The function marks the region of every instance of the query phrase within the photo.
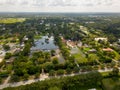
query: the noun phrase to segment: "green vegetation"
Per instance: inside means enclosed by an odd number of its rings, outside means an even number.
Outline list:
[[[87,58],[86,58],[82,55],[79,53],[77,54],[72,55],[75,57],[75,61],[76,59],[79,64],[81,63],[85,63],[88,62]]]
[[[3,59],[0,64],[0,82],[3,83],[4,79],[11,75],[9,82],[16,82],[24,80],[25,81],[31,79],[35,79],[40,78],[39,76],[44,73],[44,74],[52,77],[57,76],[67,75],[93,71],[108,69],[109,70],[113,69],[113,72],[102,73],[103,78],[103,87],[107,87],[106,83],[111,84],[112,83],[107,82],[106,78],[115,77],[119,77],[119,72],[118,67],[120,67],[120,43],[118,40],[120,37],[120,20],[119,22],[120,17],[107,16],[91,17],[85,16],[73,17],[75,16],[70,17],[64,16],[66,17],[50,17],[36,16],[32,15],[29,19],[13,17],[15,18],[1,18],[0,23],[0,54]],[[92,73],[94,74],[90,74],[82,75],[78,76],[47,80],[30,85],[18,87],[18,88],[11,88],[16,90],[20,88],[20,90],[38,90],[36,89],[43,90],[80,90],[78,89],[85,90],[91,88],[101,88],[101,83],[102,79],[98,78],[100,74]],[[45,49],[40,50],[32,51],[30,47],[35,46],[36,40],[40,39],[40,38],[45,35],[49,37],[53,35],[55,39],[54,42],[59,48],[56,50],[43,50]],[[111,90],[114,89],[114,86],[110,86]],[[112,79],[111,78],[110,82],[115,83]],[[115,84],[116,87],[119,88],[119,86]],[[105,20],[109,18],[109,21]],[[99,39],[100,40],[96,40],[96,38]],[[42,45],[43,43],[39,44]],[[48,40],[50,39],[45,39]]]
[[[25,18],[2,18],[1,20],[0,18],[0,23],[10,24],[20,22],[24,22],[25,20]]]
[[[3,45],[4,50],[6,51],[10,50],[10,46],[8,45]]]
[[[19,90],[17,89],[22,90],[52,90],[50,89],[55,90],[53,89],[58,90],[85,90],[93,88],[98,88],[98,90],[102,87],[99,86],[102,79],[102,75],[101,77],[100,73],[96,72],[94,73],[92,73],[81,75],[70,77],[61,77],[60,79],[54,78],[53,80],[53,78],[49,80],[42,81],[28,85],[24,86],[22,86],[14,88],[7,88],[2,90]]]
[[[85,52],[87,52],[91,49],[88,47],[87,47],[83,48],[84,53]]]
[[[41,37],[41,35],[36,35],[35,34],[34,39],[40,39]]]
[[[105,78],[107,79],[103,79],[102,82],[104,90],[119,90],[120,88],[120,79],[118,78]]]

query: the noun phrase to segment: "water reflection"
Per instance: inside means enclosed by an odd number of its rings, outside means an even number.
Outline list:
[[[48,36],[44,36],[38,40],[35,40],[35,46],[32,47],[31,50],[32,51],[47,50],[54,50],[58,49],[58,45],[57,47],[54,43],[54,37],[53,36],[49,37]]]

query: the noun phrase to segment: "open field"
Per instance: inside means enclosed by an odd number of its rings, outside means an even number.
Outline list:
[[[76,60],[79,64],[82,63],[88,62],[88,61],[85,57],[85,55],[81,52],[82,51],[78,49],[80,48],[75,47],[77,48],[72,48],[71,53],[75,58]]]
[[[39,39],[43,37],[40,35],[36,35],[35,34],[34,39]]]
[[[78,63],[84,63],[89,61],[83,56],[79,53],[77,54],[72,55],[74,56]]]
[[[27,19],[24,18],[0,18],[0,23],[11,24],[12,23],[23,22]]]
[[[108,79],[103,79],[103,82],[102,80],[104,90],[120,90],[120,79],[116,78],[106,78]]]

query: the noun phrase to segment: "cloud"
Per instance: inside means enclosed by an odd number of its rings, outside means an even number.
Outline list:
[[[41,6],[87,6],[102,5],[111,5],[115,3],[114,1],[119,1],[117,0],[0,0],[0,4],[3,5],[7,4],[8,5],[14,5],[12,4],[17,5],[23,5],[21,4],[26,5]]]
[[[103,9],[110,11],[110,8],[112,12],[114,8],[115,11],[117,8],[117,11],[120,11],[119,8],[120,8],[119,3],[120,5],[120,0],[0,0],[0,11],[8,11],[8,10],[12,11],[14,7],[15,8],[17,8],[15,9],[21,11],[25,9],[26,10],[30,10],[34,11],[41,10],[51,11],[49,10],[54,11],[58,11],[58,9],[62,11],[62,10],[64,11],[68,10],[69,11],[68,9],[72,9],[73,8],[79,11],[79,10],[83,9],[82,10],[90,9],[91,10],[96,10],[97,12],[96,8],[98,8],[101,12],[102,10],[104,11]]]

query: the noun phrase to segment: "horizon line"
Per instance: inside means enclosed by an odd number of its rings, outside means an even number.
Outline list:
[[[12,11],[14,12],[9,11],[5,11],[5,12],[4,11],[0,11],[0,13],[115,13],[120,13],[120,12],[34,12],[30,11],[26,12],[27,11],[23,12],[19,11],[20,12],[16,12]]]

